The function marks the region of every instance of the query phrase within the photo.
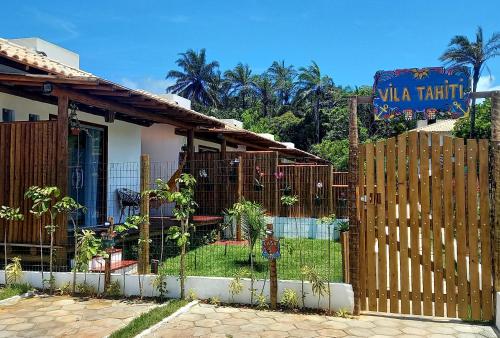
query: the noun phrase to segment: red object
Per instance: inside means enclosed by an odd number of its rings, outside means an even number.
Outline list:
[[[121,260],[123,261],[119,261],[111,262],[111,269],[110,267],[111,272],[127,267],[131,266],[132,265],[137,264],[137,261],[133,260]],[[104,272],[104,264],[101,269],[101,267],[94,269],[91,270],[91,272]]]

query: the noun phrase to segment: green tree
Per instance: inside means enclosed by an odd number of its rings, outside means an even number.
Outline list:
[[[254,78],[251,71],[250,67],[246,64],[238,63],[233,70],[227,70],[224,74],[224,78],[230,85],[231,90],[230,93],[240,98],[241,102],[241,108],[246,109],[247,107],[247,98],[252,95],[254,86]]]
[[[311,150],[315,154],[325,159],[329,160],[337,171],[347,171],[348,169],[349,147],[349,143],[347,139],[338,140],[334,140],[324,139],[321,143],[313,145]]]
[[[478,26],[476,33],[475,41],[470,41],[466,36],[458,35],[452,38],[447,48],[440,58],[446,65],[463,66],[471,66],[473,69],[473,76],[472,91],[476,92],[479,79],[482,71],[488,60],[500,55],[500,33],[494,33],[488,41],[484,41],[483,32],[482,28]],[[470,113],[470,138],[475,138],[475,118],[476,112],[475,99],[473,96],[472,103],[472,109]]]
[[[490,97],[483,102],[477,105],[476,115],[475,132],[475,137],[479,139],[479,138],[488,139],[491,137],[491,112],[492,106]],[[471,121],[467,113],[466,115],[458,119],[454,126],[453,131],[453,136],[464,138],[468,138],[470,134],[470,123]]]
[[[328,76],[322,74],[320,69],[316,62],[312,61],[311,65],[307,68],[301,67],[299,70],[298,80],[299,78],[298,87],[299,85],[298,98],[300,100],[306,99],[311,103],[315,128],[315,141],[316,143],[320,142],[320,127],[321,123],[320,118],[320,114],[321,104],[326,94],[327,90],[333,87],[333,80]]]
[[[24,218],[23,214],[20,213],[20,208],[15,208],[1,205],[0,210],[0,219],[4,220],[4,260],[5,280],[5,284],[8,285],[7,270],[8,261],[7,256],[7,239],[8,231],[7,233],[8,226],[7,222],[14,222],[23,220]]]
[[[190,49],[183,53],[179,53],[181,57],[175,62],[183,71],[175,70],[169,71],[166,78],[168,79],[172,78],[176,80],[175,84],[167,88],[167,92],[178,94],[196,103],[207,106],[212,105],[216,105],[216,98],[210,86],[214,79],[219,63],[216,61],[207,62],[206,57],[206,50],[202,48],[198,54],[194,49]]]
[[[297,74],[293,66],[293,65],[286,66],[284,60],[280,61],[282,62],[274,61],[268,70],[269,75],[274,84],[274,87],[277,93],[279,99],[279,103],[284,106],[289,105],[293,96],[295,87],[295,79]]]
[[[255,76],[253,81],[254,85],[254,89],[257,97],[260,101],[262,108],[262,112],[263,116],[269,117],[273,115],[272,107],[273,107],[275,101],[275,97],[273,84],[271,79],[268,74],[265,73],[259,76]]]

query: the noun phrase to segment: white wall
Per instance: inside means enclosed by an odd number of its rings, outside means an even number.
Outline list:
[[[232,279],[223,277],[208,277],[188,276],[186,280],[185,291],[193,290],[199,299],[206,299],[217,296],[222,302],[232,303],[233,299],[229,292],[229,285]],[[337,283],[330,283],[330,298],[332,310],[337,311],[342,309],[353,312],[354,296],[351,284]],[[139,295],[139,275],[125,275],[125,296]],[[143,288],[143,296],[152,297],[160,295],[152,286],[152,281],[156,275],[141,275],[141,281]],[[298,295],[300,305],[301,281],[279,281],[278,283],[278,302],[285,288],[293,289]],[[234,303],[250,304],[250,279],[241,279],[244,286],[242,293],[234,296]],[[174,276],[167,276],[167,283],[168,297],[176,298],[180,297],[180,288],[178,278]],[[310,283],[305,281],[304,288],[306,296],[304,305],[309,308],[318,308],[318,298],[312,292]],[[23,281],[29,283],[34,287],[41,288],[41,272],[24,272]],[[99,281],[99,290],[103,291],[104,275],[95,273],[88,273],[86,279],[88,283],[94,285],[96,290]],[[72,282],[72,272],[55,272],[56,286],[60,287],[68,282]],[[262,291],[269,301],[269,281],[258,280],[253,283],[258,295]],[[111,279],[119,282],[123,290],[124,276],[119,274],[112,274]],[[320,308],[328,309],[328,297],[322,297],[320,301]],[[84,273],[77,273],[77,284],[84,281]],[[0,270],[0,283],[4,282],[4,272]],[[48,278],[47,271],[44,276],[44,278]]]
[[[109,215],[114,215],[116,219],[119,212],[116,200],[116,189],[121,186],[130,188],[138,191],[139,187],[139,164],[141,152],[141,126],[122,121],[117,120],[113,123],[105,123],[104,117],[93,115],[78,111],[78,117],[81,122],[87,122],[107,126],[108,134],[108,147],[107,151],[108,155],[108,205]],[[39,102],[7,94],[0,93],[0,112],[3,108],[15,110],[15,121],[29,121],[29,114],[36,114],[40,116],[40,120],[48,120],[50,114],[57,115],[57,106]],[[132,172],[137,169],[136,173]],[[0,114],[0,122],[2,117]]]
[[[495,320],[497,330],[500,330],[500,292],[497,292],[496,295],[496,322]]]

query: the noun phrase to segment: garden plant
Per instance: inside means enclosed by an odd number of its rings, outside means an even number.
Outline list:
[[[20,208],[14,208],[7,206],[0,206],[0,219],[4,219],[4,267],[8,267],[7,266],[8,262],[7,255],[7,237],[8,233],[7,230],[8,228],[7,223],[9,222],[20,221],[24,219],[24,216],[20,212]],[[5,268],[5,281],[6,285],[8,284],[7,269]]]

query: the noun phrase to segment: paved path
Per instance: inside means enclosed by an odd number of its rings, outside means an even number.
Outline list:
[[[288,314],[275,312],[225,307],[216,307],[204,304],[199,304],[194,306],[187,312],[165,324],[148,337],[212,337],[233,338],[242,337],[248,338],[257,337],[398,337],[406,338],[417,337],[443,338],[450,337],[464,338],[471,337],[497,337],[492,328],[487,326],[465,324],[457,321],[443,320],[432,320],[410,317],[403,319],[387,317],[364,315],[356,319],[349,319],[335,318],[317,315]]]
[[[137,316],[153,307],[153,303],[138,303],[116,300],[107,300],[95,299],[83,300],[66,296],[41,297],[37,296],[32,298],[23,299],[7,304],[0,305],[0,337],[60,337],[64,336],[79,337],[104,337],[123,326]]]

